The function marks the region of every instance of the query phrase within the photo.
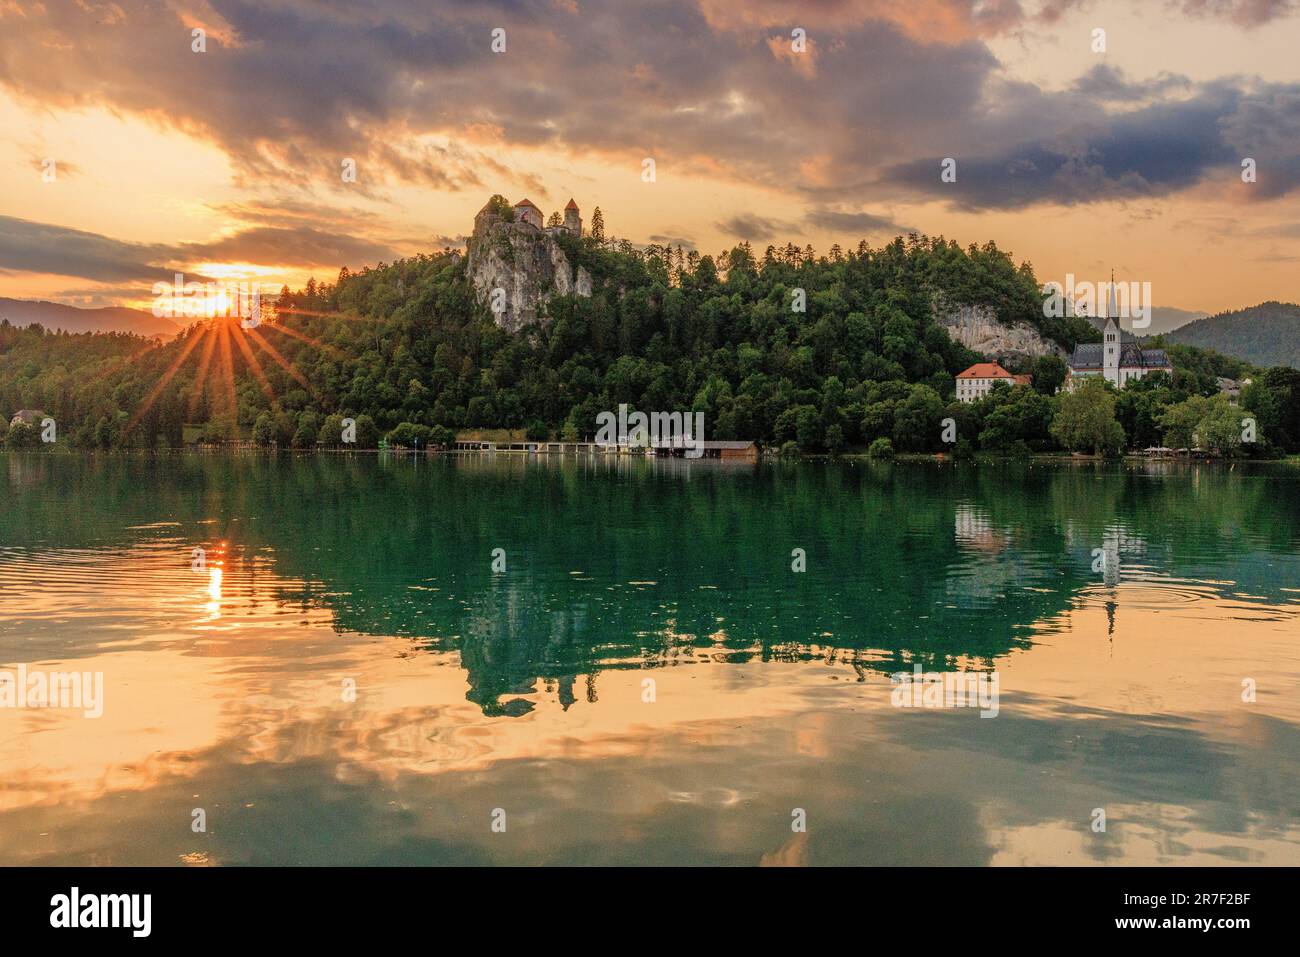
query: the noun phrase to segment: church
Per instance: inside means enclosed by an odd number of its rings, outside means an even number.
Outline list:
[[[1099,343],[1080,343],[1076,345],[1070,360],[1065,386],[1068,390],[1079,380],[1100,375],[1118,388],[1123,388],[1130,380],[1139,379],[1152,372],[1164,372],[1172,374],[1172,365],[1164,349],[1141,349],[1134,334],[1120,329],[1115,287],[1113,277],[1108,292],[1106,316],[1087,318],[1102,333],[1103,341]]]

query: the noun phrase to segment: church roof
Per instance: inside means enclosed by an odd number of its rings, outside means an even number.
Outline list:
[[[1101,343],[1081,343],[1076,345],[1070,363],[1070,367],[1075,370],[1088,369],[1101,369],[1103,357]]]
[[[577,211],[578,207],[575,201],[571,197],[564,209],[573,209]]]
[[[1171,369],[1171,363],[1165,351],[1158,349],[1141,349],[1130,335],[1130,341],[1122,342],[1119,364],[1120,368],[1138,368]],[[1070,361],[1070,368],[1075,371],[1086,371],[1101,370],[1103,366],[1103,343],[1081,343],[1076,345]]]

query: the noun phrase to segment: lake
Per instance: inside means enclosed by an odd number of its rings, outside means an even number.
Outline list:
[[[727,463],[611,457],[181,454],[167,456],[0,453],[0,669],[13,675],[0,723],[0,864],[207,865],[272,864],[1300,864],[1300,470],[1286,465],[1189,463]],[[26,676],[76,673],[103,686],[98,702],[22,700],[18,669]],[[970,679],[995,696],[975,703],[921,694],[918,673]]]

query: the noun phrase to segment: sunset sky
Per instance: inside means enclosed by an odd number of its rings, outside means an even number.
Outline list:
[[[531,199],[548,214],[574,196],[586,219],[600,205],[609,232],[634,243],[673,242],[714,254],[744,238],[755,244],[879,245],[910,229],[971,243],[990,241],[1033,263],[1040,281],[1116,276],[1152,283],[1154,306],[1211,312],[1300,296],[1300,7],[1296,0],[845,0],[808,3],[720,0],[457,2],[450,0],[268,0],[241,2],[0,1],[0,295],[90,305],[149,305],[152,284],[173,274],[292,283],[463,242],[474,214],[492,193]],[[957,182],[940,181],[944,157],[957,159]],[[1244,158],[1257,161],[1257,183],[1241,182]],[[206,29],[206,53],[191,50],[194,27]],[[356,183],[339,175],[345,158],[356,160]],[[807,31],[806,52],[791,49],[794,29]],[[645,158],[655,159],[656,181],[641,181]],[[491,50],[496,28],[505,29],[506,52]],[[1096,28],[1105,29],[1106,52],[1093,52]]]

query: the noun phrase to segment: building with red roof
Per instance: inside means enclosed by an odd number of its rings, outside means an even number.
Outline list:
[[[956,392],[958,400],[968,404],[988,394],[996,383],[1003,382],[1010,386],[1031,384],[1033,378],[1028,375],[1013,375],[996,362],[982,362],[971,366],[956,376]]]

